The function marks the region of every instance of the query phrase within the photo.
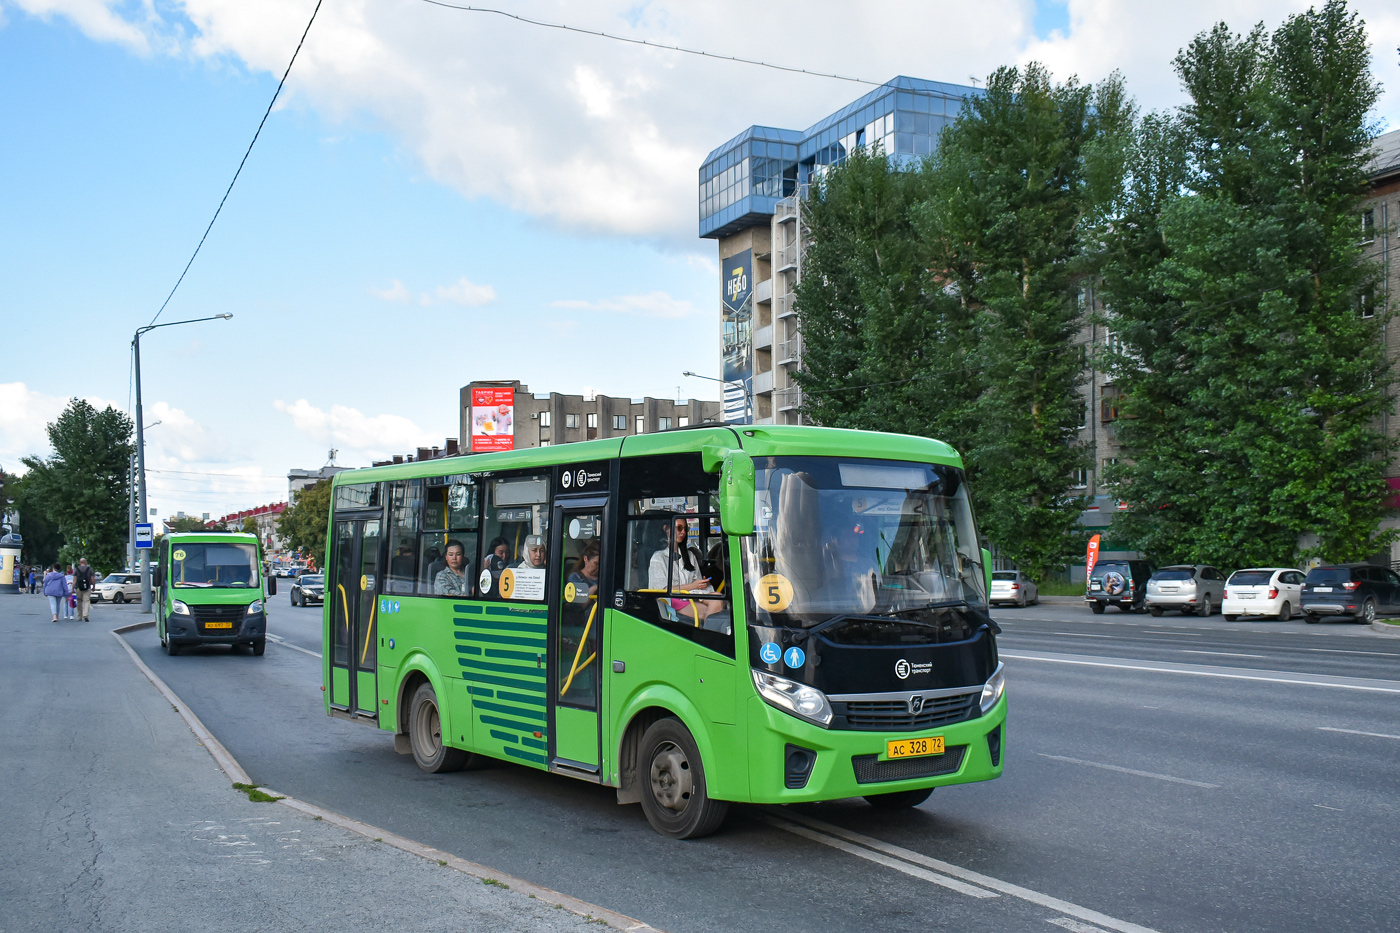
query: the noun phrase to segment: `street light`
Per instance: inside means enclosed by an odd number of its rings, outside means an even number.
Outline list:
[[[134,367],[136,403],[135,417],[137,432],[137,469],[139,488],[139,521],[144,524],[148,521],[146,481],[144,458],[144,430],[142,404],[142,390],[140,360],[140,339],[143,334],[158,328],[214,320],[227,320],[232,318],[232,313],[221,313],[214,316],[145,326],[136,330],[133,339]],[[149,549],[141,549],[141,610],[143,614],[151,611],[152,605],[149,565]]]
[[[738,386],[744,394],[745,404],[745,420],[751,424],[753,416],[753,409],[751,388],[747,382],[740,380],[731,381],[709,376],[703,375],[688,371],[683,371],[682,376],[703,379],[718,382],[725,386]],[[723,403],[721,399],[721,416],[723,416]]]

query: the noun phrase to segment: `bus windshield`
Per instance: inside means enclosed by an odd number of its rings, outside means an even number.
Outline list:
[[[251,544],[233,543],[175,543],[171,552],[170,582],[176,587],[245,587],[258,585],[256,550]]]
[[[913,462],[805,457],[756,458],[756,495],[755,535],[743,539],[746,584],[758,624],[809,627],[842,616],[883,616],[921,622],[949,607],[985,609],[985,584],[979,542],[962,470],[953,467]]]

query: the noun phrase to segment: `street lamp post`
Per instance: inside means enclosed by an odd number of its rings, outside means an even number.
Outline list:
[[[703,379],[718,382],[725,386],[739,386],[744,395],[746,419],[751,423],[753,419],[753,403],[751,389],[749,384],[740,380],[731,381],[687,371],[683,371],[682,376]],[[721,402],[721,414],[723,414],[723,396]]]
[[[144,524],[148,521],[148,509],[144,449],[144,424],[143,420],[140,345],[140,339],[143,334],[158,328],[213,320],[227,320],[232,318],[232,313],[223,313],[209,317],[151,325],[137,329],[133,337],[134,367],[136,408],[135,415],[137,434],[137,474],[139,498],[139,521]],[[143,614],[151,612],[152,600],[150,580],[149,549],[142,549],[140,562],[141,586],[141,610]]]

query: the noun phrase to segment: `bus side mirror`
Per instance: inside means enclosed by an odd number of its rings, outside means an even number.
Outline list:
[[[266,578],[267,590],[267,594],[270,596],[275,596],[277,592],[277,577],[274,575],[270,575]]]
[[[163,569],[159,564],[153,569],[152,576],[152,585],[158,588],[163,585]]]
[[[985,594],[990,595],[993,568],[992,570],[993,559],[990,550],[984,547],[981,550],[985,581]]]

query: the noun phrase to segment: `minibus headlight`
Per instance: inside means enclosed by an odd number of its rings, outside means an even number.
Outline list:
[[[248,605],[246,614],[250,616],[262,613],[263,609],[263,602],[260,600],[256,600]]]
[[[1004,665],[999,662],[994,672],[985,684],[980,699],[980,711],[985,714],[993,708],[1001,698],[1005,690]]]
[[[752,670],[755,686],[761,696],[772,705],[824,727],[829,725],[834,715],[824,693],[815,688],[758,670]]]
[[[182,601],[178,600],[172,600],[172,614],[185,615],[190,615],[190,611],[188,605]]]

